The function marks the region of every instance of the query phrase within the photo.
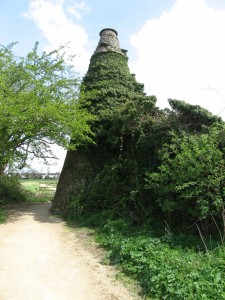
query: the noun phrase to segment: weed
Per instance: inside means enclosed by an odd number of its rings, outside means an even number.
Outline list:
[[[97,240],[107,251],[107,255],[103,262],[120,266],[125,275],[136,281],[141,285],[143,292],[143,297],[149,297],[152,299],[183,299],[192,300],[225,299],[225,283],[223,279],[225,275],[225,266],[224,268],[225,252],[223,246],[218,246],[211,249],[206,245],[206,241],[202,241],[202,237],[189,237],[189,247],[187,241],[183,244],[184,238],[182,235],[176,236],[171,232],[160,237],[156,237],[153,231],[146,232],[143,228],[132,227],[125,219],[113,220],[105,220],[105,224],[97,229]],[[196,249],[199,247],[191,245],[193,242],[202,243],[203,252]],[[208,251],[204,251],[205,247]]]

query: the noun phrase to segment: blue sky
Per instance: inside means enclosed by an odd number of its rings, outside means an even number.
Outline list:
[[[31,49],[36,41],[40,41],[40,50],[49,50],[70,41],[71,53],[79,55],[73,64],[82,75],[86,72],[90,57],[98,42],[100,30],[106,27],[115,28],[118,32],[121,47],[129,51],[129,64],[131,71],[136,73],[138,79],[145,84],[147,93],[154,94],[158,97],[158,106],[166,107],[168,98],[177,98],[204,106],[214,113],[218,115],[225,105],[225,90],[218,77],[222,78],[223,74],[225,46],[224,38],[225,30],[225,0],[122,0],[43,0],[16,0],[10,1],[0,0],[0,44],[6,45],[11,42],[18,41],[15,51],[18,55],[24,55]],[[211,101],[210,97],[218,100],[215,106],[215,100]],[[209,72],[208,76],[204,76]]]
[[[156,0],[134,0],[136,1],[126,0],[121,1],[115,0],[94,0],[78,1],[74,0],[70,1],[53,1],[47,0],[43,1],[17,0],[10,1],[0,0],[0,26],[1,30],[0,34],[1,42],[6,44],[16,40],[20,42],[21,48],[26,50],[30,48],[36,40],[41,41],[43,45],[47,42],[44,38],[40,30],[32,20],[29,20],[22,15],[29,10],[29,5],[33,3],[40,3],[49,2],[56,5],[61,3],[61,6],[63,10],[73,22],[78,24],[84,28],[88,35],[91,43],[90,48],[93,47],[92,42],[95,47],[98,37],[98,33],[102,28],[109,27],[116,28],[120,35],[120,40],[124,42],[125,45],[129,46],[129,37],[132,33],[137,31],[149,18],[159,17],[162,12],[172,6],[175,0],[158,0],[156,5]],[[81,14],[80,19],[70,15],[66,11],[66,7],[72,6],[77,4],[76,11]],[[81,7],[79,9],[79,3]]]
[[[14,51],[19,55],[25,55],[33,46],[36,41],[40,41],[40,50],[51,50],[70,41],[70,52],[77,55],[74,64],[77,71],[84,75],[87,70],[90,58],[98,43],[100,30],[107,27],[117,29],[121,47],[128,50],[129,64],[132,73],[136,74],[137,80],[145,84],[145,89],[148,95],[155,94],[158,99],[158,106],[167,107],[167,98],[174,98],[187,101],[192,104],[199,104],[215,114],[220,114],[225,120],[225,86],[224,82],[225,72],[225,0],[105,0],[0,0],[0,44],[5,45],[15,41],[19,42]]]
[[[71,53],[79,55],[73,64],[82,75],[86,72],[90,57],[98,42],[100,30],[106,27],[115,28],[118,32],[121,47],[129,50],[129,65],[132,72],[136,73],[138,80],[144,83],[148,94],[155,94],[158,98],[158,106],[166,107],[168,98],[177,98],[201,105],[218,115],[225,105],[225,87],[221,80],[223,76],[225,45],[224,39],[225,31],[225,0],[119,0],[12,0],[0,0],[0,44],[6,45],[11,42],[18,41],[15,51],[18,55],[24,55],[31,49],[36,41],[40,41],[40,50],[49,50],[70,41]]]
[[[45,49],[49,44],[48,38],[46,38],[46,33],[41,30],[36,21],[25,16],[35,3],[40,5],[48,2],[55,6],[59,6],[65,15],[67,19],[83,29],[87,35],[87,42],[82,49],[88,52],[85,58],[86,63],[83,67],[78,69],[83,73],[87,68],[90,56],[93,52],[98,42],[99,34],[100,30],[106,27],[115,28],[119,34],[119,39],[122,47],[129,50],[129,58],[135,57],[136,52],[130,43],[130,36],[137,31],[144,25],[146,21],[152,18],[157,18],[161,15],[163,11],[170,9],[176,0],[133,0],[135,1],[127,0],[120,1],[116,0],[87,0],[83,1],[69,0],[62,1],[46,0],[35,1],[27,0],[14,0],[8,1],[0,0],[0,43],[6,45],[14,41],[18,41],[19,43],[14,50],[20,55],[24,55],[27,51],[31,49],[36,41],[40,41],[40,49]],[[74,40],[79,37],[78,31],[72,30],[73,37],[69,36],[65,39],[61,37],[55,32],[59,43],[65,43],[69,41]],[[68,7],[75,5],[76,16],[68,12]],[[80,48],[73,47],[74,53],[79,54]],[[50,47],[58,47],[57,42]]]

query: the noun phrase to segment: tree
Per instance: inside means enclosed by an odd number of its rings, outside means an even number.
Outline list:
[[[63,47],[49,53],[43,52],[40,56],[38,53],[38,43],[36,43],[32,51],[28,53],[25,57],[17,57],[12,50],[15,43],[8,46],[0,48],[0,112],[1,116],[0,123],[0,173],[2,173],[8,163],[16,164],[19,167],[24,167],[28,155],[31,157],[45,158],[52,157],[50,145],[55,143],[64,147],[68,147],[71,137],[74,142],[70,147],[75,147],[81,143],[90,141],[92,135],[89,124],[93,118],[84,108],[81,108],[78,100],[79,90],[79,79],[72,66],[67,64],[62,53]]]

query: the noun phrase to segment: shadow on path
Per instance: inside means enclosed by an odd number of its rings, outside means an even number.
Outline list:
[[[5,206],[6,212],[8,217],[7,222],[15,222],[20,218],[21,218],[26,215],[26,216],[29,215],[33,217],[35,221],[42,223],[59,223],[63,220],[55,216],[53,216],[50,212],[50,210],[52,203],[21,203],[23,204],[19,204],[9,205]]]

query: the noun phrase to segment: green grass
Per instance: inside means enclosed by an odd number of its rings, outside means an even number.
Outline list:
[[[30,201],[28,202],[47,202],[52,200],[54,196],[55,191],[51,190],[50,190],[47,188],[43,188],[42,189],[41,184],[45,184],[48,186],[53,185],[53,186],[57,184],[57,182],[59,181],[50,179],[38,180],[29,180],[25,179],[20,181],[25,191],[28,191],[26,192],[30,193],[30,197],[28,197]]]
[[[24,189],[31,192],[35,192],[34,193],[39,191],[39,180],[28,180],[24,179],[26,180],[21,180],[21,183]]]
[[[23,179],[20,181],[25,190],[36,193],[37,192],[38,194],[39,190],[39,185],[40,183],[44,183],[48,184],[53,183],[57,184],[58,181],[56,180],[47,180],[49,179],[43,180],[31,180]]]

